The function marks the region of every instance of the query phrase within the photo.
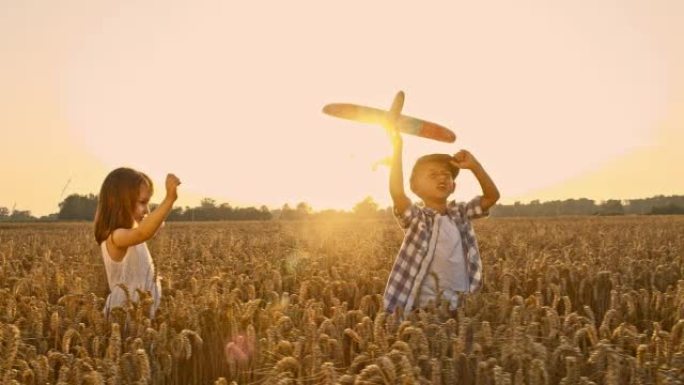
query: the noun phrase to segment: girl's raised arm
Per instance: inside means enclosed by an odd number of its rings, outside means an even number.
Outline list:
[[[166,196],[160,205],[143,219],[136,228],[129,229],[121,228],[114,230],[107,241],[111,241],[112,245],[119,250],[124,250],[131,246],[142,243],[152,238],[170,212],[177,197],[177,188],[181,181],[174,174],[168,174],[166,178]]]

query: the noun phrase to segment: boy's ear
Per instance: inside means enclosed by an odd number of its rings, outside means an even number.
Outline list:
[[[410,190],[415,194],[416,194],[414,180],[414,178],[410,178],[409,183]]]

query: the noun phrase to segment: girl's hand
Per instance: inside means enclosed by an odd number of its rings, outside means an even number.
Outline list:
[[[471,153],[466,150],[461,150],[453,155],[453,160],[450,162],[454,165],[462,169],[469,169],[471,170],[475,168],[481,166],[477,160]]]
[[[181,184],[180,179],[173,174],[167,174],[165,185],[166,187],[166,195],[168,199],[175,201],[178,197],[177,192],[177,187]]]

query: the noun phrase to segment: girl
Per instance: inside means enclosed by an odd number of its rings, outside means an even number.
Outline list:
[[[155,234],[169,213],[177,196],[177,188],[181,181],[172,173],[166,176],[166,197],[156,209],[150,213],[148,205],[153,192],[153,183],[146,174],[129,168],[117,168],[105,178],[100,193],[95,218],[95,238],[100,246],[106,270],[110,293],[106,301],[104,311],[107,316],[113,307],[126,305],[126,295],[120,285],[126,285],[132,301],[139,301],[137,289],[151,293],[154,302],[148,315],[153,318],[161,298],[161,288],[149,250],[145,242]]]

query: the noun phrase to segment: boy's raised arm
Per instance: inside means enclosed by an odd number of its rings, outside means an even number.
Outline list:
[[[480,203],[481,208],[486,211],[496,203],[500,197],[498,189],[491,178],[487,173],[479,162],[471,153],[466,150],[462,150],[454,155],[453,163],[460,168],[471,170],[481,186],[483,193]]]
[[[473,168],[472,171],[478,181],[479,182],[483,192],[483,195],[481,199],[480,204],[483,210],[486,211],[496,203],[500,197],[499,191],[489,175],[487,173],[482,166],[478,164],[480,167]]]
[[[399,91],[396,95],[391,106],[385,126],[391,140],[393,148],[393,154],[390,171],[390,194],[392,198],[395,213],[402,214],[409,207],[411,203],[404,190],[402,161],[403,141],[400,133],[396,125],[398,119],[402,111],[405,97],[403,91]]]
[[[393,150],[393,156],[391,161],[390,174],[390,192],[393,202],[394,209],[396,213],[402,213],[410,206],[411,202],[405,193],[404,187],[403,176],[402,156],[403,146],[402,138],[396,129],[390,129],[390,135],[392,140]]]

